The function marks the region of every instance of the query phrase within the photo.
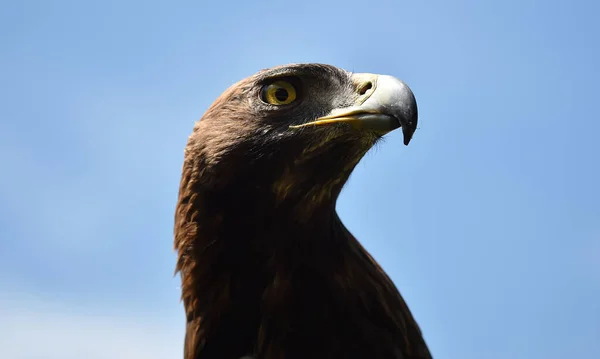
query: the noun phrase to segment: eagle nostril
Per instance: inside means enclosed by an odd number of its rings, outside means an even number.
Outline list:
[[[373,87],[372,83],[370,81],[361,86],[360,90],[359,88],[359,93],[360,95],[364,95],[367,91]]]

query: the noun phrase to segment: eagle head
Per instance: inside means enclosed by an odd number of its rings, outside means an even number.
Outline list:
[[[306,221],[323,211],[330,210],[354,167],[369,149],[385,134],[399,128],[403,130],[405,146],[409,143],[416,128],[418,115],[415,97],[409,87],[403,82],[391,76],[349,72],[333,66],[318,64],[295,64],[266,69],[233,85],[216,100],[195,127],[186,151],[187,164],[197,171],[197,182],[216,189],[225,187],[245,192],[235,197],[262,201],[282,211],[291,211],[296,219]]]

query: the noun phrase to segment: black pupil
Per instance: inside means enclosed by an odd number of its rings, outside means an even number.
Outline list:
[[[288,98],[288,92],[286,89],[282,88],[278,88],[275,92],[275,95],[276,99],[282,102],[286,101]]]

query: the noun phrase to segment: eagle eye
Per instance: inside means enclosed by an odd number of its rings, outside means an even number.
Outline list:
[[[279,80],[274,82],[263,87],[261,94],[261,98],[263,101],[272,105],[286,105],[291,103],[296,100],[296,89],[290,82]]]

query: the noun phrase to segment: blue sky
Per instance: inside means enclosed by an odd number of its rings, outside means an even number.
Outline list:
[[[0,302],[0,358],[181,358],[184,327],[183,309],[179,300],[179,278],[173,276],[172,221],[185,143],[194,123],[227,86],[265,67],[294,62],[326,62],[352,71],[391,74],[409,83],[419,102],[420,127],[409,147],[403,147],[401,132],[393,133],[358,164],[337,205],[342,219],[390,274],[415,314],[436,359],[538,359],[600,357],[600,146],[597,139],[600,128],[597,106],[600,58],[598,4],[591,1],[378,1],[370,3],[355,1],[256,2],[222,1],[203,5],[198,1],[3,1],[0,10]]]

